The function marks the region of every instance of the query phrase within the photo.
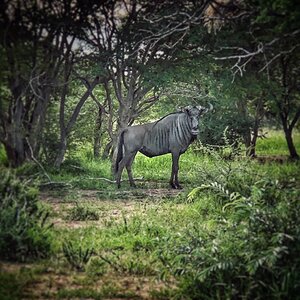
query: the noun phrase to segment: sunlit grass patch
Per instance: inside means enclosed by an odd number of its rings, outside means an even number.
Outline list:
[[[285,133],[281,130],[265,130],[267,131],[266,138],[260,139],[258,139],[257,144],[256,151],[258,155],[289,155],[289,153],[286,140],[284,134]],[[293,134],[293,140],[298,153],[300,153],[300,132],[295,130]]]

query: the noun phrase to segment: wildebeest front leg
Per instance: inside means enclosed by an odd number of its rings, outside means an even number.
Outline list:
[[[179,162],[179,157],[180,157],[179,153],[172,153],[172,171],[170,181],[170,186],[175,189],[181,189],[181,187],[178,180]]]

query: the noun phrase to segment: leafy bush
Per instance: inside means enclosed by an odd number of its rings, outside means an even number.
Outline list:
[[[0,256],[3,259],[23,261],[35,258],[40,258],[47,257],[51,251],[51,236],[50,229],[51,225],[47,225],[47,221],[49,213],[39,207],[37,196],[37,190],[33,187],[27,186],[26,182],[19,180],[12,172],[2,169],[3,178],[0,183]]]
[[[214,154],[214,159],[203,172],[209,176],[201,177],[201,185],[190,193],[189,199],[195,209],[199,210],[199,218],[194,220],[193,226],[189,226],[181,233],[180,237],[172,240],[160,249],[159,258],[166,269],[180,280],[180,292],[175,296],[190,299],[292,299],[297,299],[300,286],[300,259],[298,254],[300,250],[300,204],[298,199],[299,191],[296,181],[292,179],[288,182],[270,179],[255,172],[255,166],[250,163],[236,167],[234,163],[222,160]]]

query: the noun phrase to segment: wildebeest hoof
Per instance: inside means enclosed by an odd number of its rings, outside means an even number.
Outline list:
[[[173,189],[182,189],[182,187],[178,184],[170,183],[170,187]]]
[[[170,188],[175,189],[176,189],[176,187],[174,183],[170,183]]]

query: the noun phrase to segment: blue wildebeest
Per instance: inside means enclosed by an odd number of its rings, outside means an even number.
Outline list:
[[[170,181],[171,187],[177,189],[181,188],[178,181],[179,159],[180,155],[185,152],[190,144],[196,139],[198,132],[199,117],[204,113],[212,109],[212,104],[209,109],[199,106],[188,106],[182,109],[178,112],[172,113],[155,122],[146,124],[128,127],[122,130],[119,136],[116,151],[115,171],[117,187],[120,188],[120,183],[121,177],[124,167],[126,167],[131,187],[135,185],[132,174],[131,167],[136,154],[139,151],[148,157],[152,157],[170,153],[172,154],[172,169]]]

